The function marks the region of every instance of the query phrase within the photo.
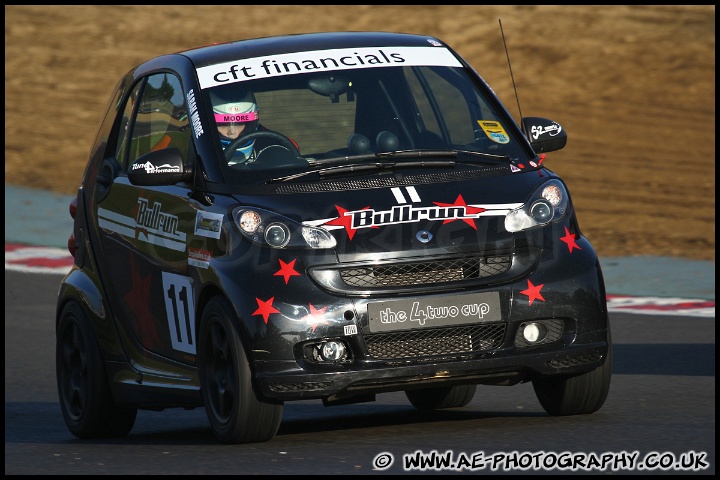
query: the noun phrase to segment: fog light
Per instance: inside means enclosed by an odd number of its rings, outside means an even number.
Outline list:
[[[523,335],[526,340],[530,342],[535,342],[538,340],[540,332],[536,324],[530,324],[525,327],[523,331]]]
[[[329,361],[336,361],[343,360],[347,357],[345,345],[339,341],[328,341],[322,345],[321,351],[321,355],[324,360]]]
[[[525,340],[530,343],[536,343],[543,340],[547,334],[547,329],[543,324],[539,323],[529,323],[524,326],[522,333]]]

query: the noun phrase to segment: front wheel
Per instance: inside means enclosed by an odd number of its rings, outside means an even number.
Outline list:
[[[82,308],[76,302],[69,302],[62,310],[56,333],[56,377],[60,404],[65,422],[70,432],[78,438],[83,439],[126,436],[131,430],[136,420],[137,409],[119,407],[113,401],[104,363],[96,337],[89,320]]]
[[[282,418],[283,406],[282,402],[269,402],[260,398],[253,388],[251,371],[245,349],[233,324],[235,317],[233,310],[223,297],[215,297],[208,304],[203,313],[199,330],[198,361],[202,396],[209,421],[214,432],[221,442],[229,444],[263,442],[272,439],[278,430]]]
[[[612,347],[610,344],[604,364],[591,371],[582,374],[569,376],[565,375],[540,377],[533,379],[533,387],[540,404],[547,413],[554,416],[562,416],[588,414],[594,413],[602,407],[608,395],[611,380],[612,360]]]
[[[432,388],[416,390],[409,390],[405,392],[407,397],[413,406],[420,410],[430,410],[452,408],[457,408],[465,406],[472,400],[476,391],[476,385],[459,385],[448,387]]]

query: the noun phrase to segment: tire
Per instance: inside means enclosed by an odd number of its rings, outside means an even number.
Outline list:
[[[426,411],[430,410],[452,408],[457,408],[465,406],[473,399],[477,386],[473,385],[459,385],[451,387],[433,388],[417,390],[409,390],[405,392],[408,399],[415,408]]]
[[[553,376],[539,377],[533,380],[533,387],[540,404],[547,413],[553,416],[581,415],[594,413],[602,407],[607,397],[611,381],[612,359],[612,348],[610,344],[604,364],[589,372],[571,376]]]
[[[215,434],[222,443],[231,444],[264,442],[273,438],[279,427],[282,418],[283,406],[282,402],[269,402],[262,399],[256,394],[253,387],[251,371],[245,349],[233,324],[235,316],[227,301],[221,297],[214,297],[208,304],[204,310],[199,328],[198,361],[202,396],[209,421]]]
[[[69,302],[62,310],[56,333],[56,378],[61,409],[66,425],[71,433],[81,439],[120,437],[127,435],[132,429],[137,415],[137,408],[121,408],[114,403],[102,356],[96,336],[88,318],[81,306],[75,302]]]

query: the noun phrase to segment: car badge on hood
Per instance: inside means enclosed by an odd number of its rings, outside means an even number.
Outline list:
[[[417,233],[416,238],[422,243],[427,243],[431,240],[433,236],[429,231],[425,230],[422,230]]]

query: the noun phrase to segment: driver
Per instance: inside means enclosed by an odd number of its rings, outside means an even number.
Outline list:
[[[227,149],[230,144],[241,135],[246,135],[256,131],[261,128],[259,122],[259,110],[253,92],[249,90],[236,91],[222,92],[222,96],[214,92],[209,93],[213,107],[213,111],[223,150]],[[257,155],[255,147],[256,140],[251,140],[237,147],[229,163],[231,165],[254,161]]]

